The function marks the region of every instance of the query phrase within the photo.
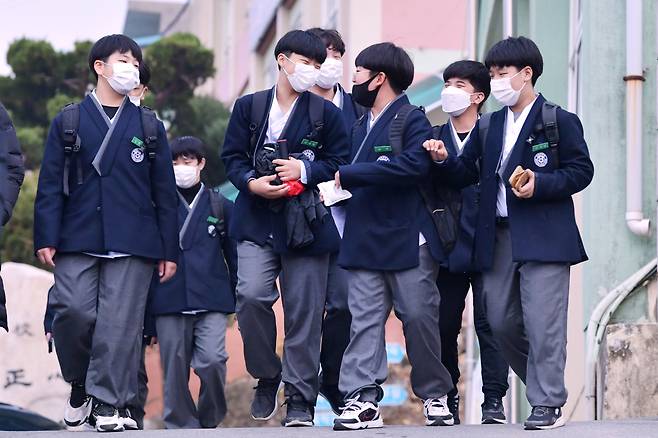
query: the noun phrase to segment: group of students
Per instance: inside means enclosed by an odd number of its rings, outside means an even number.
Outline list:
[[[146,388],[143,361],[145,336],[157,336],[164,373],[164,422],[170,428],[218,426],[226,414],[225,384],[227,315],[235,312],[243,342],[247,372],[258,381],[250,408],[253,420],[269,420],[277,413],[280,387],[284,389],[286,411],[283,426],[313,426],[316,398],[321,394],[336,412],[335,431],[383,427],[379,404],[387,374],[385,325],[392,309],[403,325],[412,391],[421,401],[427,426],[459,424],[457,339],[468,290],[473,288],[477,335],[481,346],[483,388],[482,423],[506,423],[502,400],[507,390],[508,365],[526,384],[532,411],[525,429],[550,429],[564,424],[567,307],[570,265],[587,259],[576,224],[571,196],[588,186],[594,173],[579,120],[534,91],[544,63],[536,45],[526,37],[508,38],[491,47],[484,62],[457,61],[445,69],[441,103],[450,120],[433,129],[421,108],[413,106],[404,92],[414,80],[414,66],[407,52],[391,43],[372,44],[357,55],[351,95],[342,88],[344,43],[337,30],[290,30],[273,49],[279,73],[273,88],[240,97],[234,105],[221,152],[228,179],[240,190],[234,205],[200,181],[206,153],[202,141],[189,135],[168,143],[164,128],[148,108],[139,106],[149,79],[140,48],[123,34],[104,37],[90,49],[89,67],[98,78],[97,88],[80,103],[64,109],[53,122],[45,150],[35,206],[35,245],[39,259],[54,268],[55,283],[49,299],[53,335],[63,375],[72,388],[64,419],[71,428],[90,424],[102,432],[141,427]],[[273,304],[282,298],[285,334],[282,359],[277,354],[277,333]],[[328,207],[317,186],[328,181],[345,199]],[[190,364],[202,382],[197,405],[188,388]],[[505,107],[495,113],[478,115],[490,93]]]

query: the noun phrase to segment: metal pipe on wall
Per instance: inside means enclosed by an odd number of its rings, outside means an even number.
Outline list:
[[[513,0],[503,0],[503,39],[508,37],[513,36]]]
[[[643,198],[642,175],[643,154],[642,131],[642,95],[644,78],[642,60],[642,30],[642,0],[626,0],[626,75],[623,79],[626,83],[626,211],[625,219],[628,227],[635,235],[646,236],[650,235],[650,220],[644,217],[642,209]]]

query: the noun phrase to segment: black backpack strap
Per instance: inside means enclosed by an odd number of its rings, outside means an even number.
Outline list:
[[[142,125],[144,136],[145,151],[150,161],[154,161],[156,157],[156,152],[158,141],[158,124],[159,122],[155,113],[152,109],[146,106],[141,106],[140,109]]]
[[[398,111],[392,121],[389,128],[389,140],[394,156],[399,156],[402,152],[402,144],[404,131],[409,114],[415,110],[423,111],[423,108],[408,104],[404,104]]]
[[[209,189],[209,193],[211,210],[212,215],[218,220],[214,225],[217,233],[222,241],[226,236],[226,228],[224,216],[224,196],[215,189]]]
[[[249,129],[250,131],[250,153],[255,150],[262,132],[261,125],[267,109],[268,99],[270,90],[263,90],[253,94],[251,108]]]
[[[312,126],[312,130],[309,138],[319,142],[321,148],[320,136],[324,125],[324,103],[325,99],[313,93],[309,93],[309,101],[308,110],[309,116]]]
[[[558,105],[548,101],[545,101],[542,106],[542,120],[544,132],[550,147],[553,148],[559,144],[559,133],[557,121],[557,111]]]
[[[77,181],[78,185],[82,185],[83,179],[81,164],[77,154],[80,150],[81,142],[78,134],[79,126],[79,117],[80,115],[78,103],[69,103],[61,110],[61,137],[64,144],[64,158],[63,181],[63,192],[65,196],[70,196],[69,177],[71,160],[75,158],[76,164]]]

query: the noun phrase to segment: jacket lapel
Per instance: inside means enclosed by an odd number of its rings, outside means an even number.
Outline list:
[[[108,174],[115,160],[116,156],[120,149],[124,153],[129,154],[132,150],[128,147],[123,147],[122,139],[126,129],[133,121],[135,114],[139,112],[138,108],[130,103],[126,97],[122,106],[117,113],[113,124],[107,134],[107,146],[104,151],[99,150],[99,156],[102,152],[103,156],[94,160],[94,166],[98,165],[99,174],[104,175]]]
[[[96,127],[101,136],[101,138],[105,136],[109,128],[107,124],[98,110],[95,104],[91,95],[87,95],[81,104],[82,109],[83,109],[92,121],[94,126]],[[101,145],[99,144],[94,146],[97,147]]]
[[[507,109],[506,107],[492,114],[490,123],[490,127],[487,133],[487,138],[481,142],[483,149],[483,156],[492,158],[489,160],[485,160],[484,166],[488,174],[494,174],[497,170],[498,163],[499,163],[503,146],[503,141],[505,129],[505,116]]]
[[[374,154],[373,146],[378,145],[389,145],[388,135],[390,122],[402,106],[409,103],[407,96],[403,94],[394,100],[386,110],[381,114],[367,134],[365,139],[362,143],[359,151],[353,162],[366,162],[372,160],[371,154]],[[364,122],[367,132],[367,127],[370,122],[369,118],[371,115],[369,111]]]
[[[308,117],[308,98],[309,100],[308,92],[304,92],[299,97],[294,107],[292,112],[285,125],[280,138],[287,140],[289,150],[291,153],[298,143],[299,143],[300,139],[306,133],[300,133],[300,129],[308,127],[308,123],[304,120]]]
[[[533,132],[537,117],[540,116],[542,105],[545,100],[540,94],[535,101],[528,115],[507,161],[506,166],[503,170],[504,181],[508,181],[515,167],[522,161],[523,151],[527,144],[526,141],[532,132]]]
[[[179,234],[180,245],[182,249],[187,249],[193,244],[195,233],[200,216],[200,212],[203,211],[203,206],[207,201],[208,194],[203,183],[200,188],[200,193],[196,196],[198,196],[194,205],[189,208],[187,215]]]
[[[449,121],[441,127],[440,138],[444,143],[449,155],[458,156],[459,152],[454,142],[452,129]]]

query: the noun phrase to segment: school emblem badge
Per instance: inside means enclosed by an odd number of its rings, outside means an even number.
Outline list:
[[[382,155],[378,157],[376,161],[383,162],[390,162],[390,158],[389,157],[385,155]]]
[[[534,157],[534,161],[535,165],[541,168],[545,167],[548,163],[548,156],[543,152],[538,152]]]
[[[143,161],[144,159],[144,152],[142,148],[134,148],[131,153],[131,158],[135,163],[139,163]]]
[[[315,157],[315,153],[310,149],[306,149],[301,153],[305,156],[308,161],[314,161]]]

